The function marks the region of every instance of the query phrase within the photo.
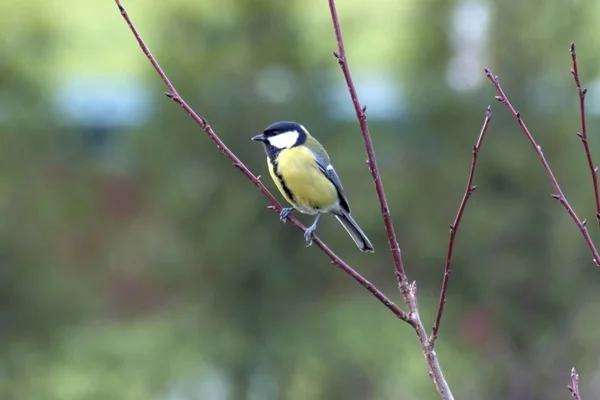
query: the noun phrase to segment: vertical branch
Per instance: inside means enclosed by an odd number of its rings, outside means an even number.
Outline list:
[[[209,125],[205,118],[198,115],[180,96],[141,37],[122,4],[120,0],[115,0],[115,2],[143,52],[146,56],[166,86],[168,90],[165,95],[181,106],[192,119],[202,128],[217,147],[261,192],[268,200],[271,204],[270,208],[278,212],[281,211],[282,207],[268,190],[262,183],[259,178],[252,173],[223,142]],[[408,315],[389,299],[369,281],[351,267],[324,244],[324,242],[317,237],[313,237],[313,243],[324,252],[333,264],[349,275],[376,298],[397,317],[406,322],[410,323],[410,319]],[[287,220],[303,232],[307,229],[298,221],[290,215]]]
[[[594,194],[596,209],[596,216],[598,224],[600,224],[600,199],[598,185],[598,166],[594,165],[588,141],[586,125],[585,110],[585,97],[587,92],[587,88],[582,88],[579,75],[577,58],[575,44],[571,43],[570,48],[570,52],[572,60],[572,64],[571,73],[574,79],[579,98],[579,102],[581,125],[581,132],[577,132],[577,135],[580,139],[583,145],[592,179]]]
[[[600,256],[597,251],[589,234],[586,220],[581,221],[567,200],[560,187],[542,151],[541,146],[539,146],[525,124],[520,114],[512,105],[506,96],[500,84],[497,76],[493,75],[489,68],[484,68],[486,75],[493,85],[499,95],[495,98],[500,102],[505,105],[516,120],[521,129],[534,149],[543,166],[546,173],[553,187],[555,192],[552,197],[560,202],[579,229],[587,245],[593,256],[593,262],[600,268]]]
[[[373,144],[367,123],[366,110],[366,106],[362,107],[359,101],[356,89],[348,66],[342,34],[336,7],[335,0],[329,0],[329,6],[332,18],[338,49],[334,54],[342,70],[352,101],[357,116],[361,131],[367,155],[367,161],[375,186],[380,205],[382,215],[387,233],[389,246],[392,253],[397,278],[402,290],[406,291],[408,281],[404,270],[401,252],[396,236],[391,215],[375,157]]]
[[[455,238],[465,209],[468,201],[477,186],[473,184],[474,177],[479,151],[491,119],[492,113],[491,108],[489,105],[485,115],[485,119],[476,143],[473,147],[472,159],[466,188],[454,221],[450,226],[450,234],[445,265],[444,274],[437,312],[430,339],[432,349],[438,336],[440,323],[445,307],[447,287],[452,270],[451,263]]]
[[[382,215],[387,233],[389,246],[392,253],[396,276],[402,296],[409,309],[410,324],[414,329],[420,344],[429,369],[429,374],[442,400],[453,400],[453,396],[443,374],[435,352],[420,318],[416,293],[417,289],[416,283],[409,284],[404,268],[400,249],[395,232],[383,185],[377,165],[374,149],[366,118],[366,106],[361,106],[348,64],[346,56],[342,33],[336,7],[335,0],[328,0],[338,48],[334,54],[342,70],[360,127],[367,155],[367,160],[379,201]]]
[[[578,384],[579,377],[574,367],[573,367],[571,371],[571,385],[567,386],[572,396],[575,400],[581,400]]]

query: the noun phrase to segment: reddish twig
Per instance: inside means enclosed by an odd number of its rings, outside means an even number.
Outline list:
[[[165,94],[175,102],[180,105],[195,122],[200,125],[221,152],[230,159],[234,166],[241,170],[263,194],[271,204],[273,209],[278,212],[281,211],[282,207],[262,183],[259,178],[252,173],[223,142],[217,135],[205,119],[197,114],[180,96],[150,51],[132,22],[120,0],[115,0],[121,14],[127,23],[143,52],[146,56],[169,90]],[[411,322],[411,318],[402,310],[371,283],[346,263],[331,250],[317,237],[313,237],[313,242],[332,260],[330,261],[354,279],[374,296],[399,318],[409,323]],[[290,216],[287,220],[302,231],[307,230],[298,220]]]
[[[473,185],[473,181],[478,157],[478,153],[490,122],[492,114],[491,108],[489,105],[485,115],[485,119],[476,143],[473,147],[472,158],[467,184],[464,194],[453,223],[450,226],[450,234],[445,265],[444,274],[437,312],[430,339],[431,348],[433,348],[438,335],[440,323],[445,307],[447,287],[452,270],[451,263],[455,239],[458,228],[468,201],[471,195],[477,187],[477,185]]]
[[[593,162],[591,152],[589,146],[586,127],[585,108],[585,97],[587,92],[587,88],[582,88],[579,75],[575,44],[572,42],[570,46],[570,52],[572,60],[572,64],[571,73],[574,79],[579,97],[579,102],[581,125],[581,132],[577,132],[577,135],[580,139],[584,147],[585,152],[592,179],[595,200],[597,221],[600,225],[600,198],[598,186],[598,166],[595,166]]]
[[[534,149],[538,157],[542,163],[548,177],[555,191],[552,197],[560,202],[566,210],[581,232],[587,245],[593,256],[593,262],[600,268],[600,256],[597,251],[589,234],[586,220],[581,221],[567,200],[560,187],[542,151],[541,146],[539,146],[526,126],[520,114],[512,105],[506,96],[500,84],[497,76],[493,75],[489,68],[484,68],[486,75],[492,83],[499,95],[495,98],[505,105],[516,120],[520,127]]]
[[[345,51],[342,33],[336,7],[335,0],[328,0],[337,43],[337,50],[334,54],[342,70],[360,127],[367,155],[367,160],[379,201],[382,215],[387,233],[389,246],[391,250],[400,291],[409,310],[411,319],[409,322],[416,333],[429,368],[429,374],[442,400],[453,400],[453,396],[445,379],[437,358],[419,315],[415,283],[409,284],[403,265],[401,250],[398,243],[377,164],[371,137],[367,123],[366,106],[361,106],[348,64]]]
[[[581,398],[578,385],[578,381],[579,377],[574,367],[573,367],[571,371],[571,385],[567,386],[572,396],[575,400],[581,400]]]
[[[329,5],[336,37],[338,50],[334,54],[341,68],[349,90],[352,101],[360,126],[366,150],[369,169],[371,173],[379,200],[382,215],[384,220],[385,226],[398,280],[401,285],[407,286],[408,282],[404,270],[401,252],[394,229],[391,216],[377,164],[372,141],[367,123],[366,110],[366,106],[361,107],[358,97],[348,65],[343,40],[342,34],[336,7],[335,0],[329,0]]]

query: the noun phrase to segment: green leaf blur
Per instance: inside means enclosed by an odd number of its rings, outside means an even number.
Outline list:
[[[164,399],[169,400],[380,400],[438,399],[414,333],[315,248],[305,248],[301,232],[281,223],[264,198],[178,106],[163,96],[164,86],[141,51],[112,1],[21,0],[0,2],[0,350],[0,398],[36,400]],[[489,103],[495,112],[480,155],[473,194],[458,232],[447,306],[436,350],[455,397],[467,399],[567,399],[570,367],[577,365],[585,398],[598,397],[596,348],[600,332],[600,276],[575,225],[555,200],[541,165],[511,116],[494,99],[495,92],[483,73],[484,64],[492,69],[543,149],[566,195],[597,240],[592,187],[583,150],[575,132],[580,130],[577,96],[570,72],[569,42],[576,41],[583,84],[588,87],[588,124],[591,149],[600,163],[600,65],[597,61],[600,3],[593,1],[380,0],[373,3],[346,0],[338,5],[349,61],[361,100],[366,104],[372,136],[409,278],[418,282],[421,316],[429,330],[433,323],[446,252],[448,229],[464,191],[472,149]],[[272,189],[262,148],[249,140],[271,122],[291,119],[303,123],[326,147],[347,192],[354,215],[375,246],[376,254],[361,254],[332,216],[324,216],[317,232],[332,249],[397,302],[401,303],[360,133],[339,67],[332,55],[335,40],[326,0],[125,0],[125,7],[180,94],[206,119],[230,148]]]

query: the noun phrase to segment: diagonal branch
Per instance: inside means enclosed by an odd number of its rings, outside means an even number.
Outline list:
[[[131,20],[120,0],[114,0],[142,50],[169,90],[165,94],[184,109],[189,116],[203,129],[221,152],[230,159],[234,166],[238,168],[261,192],[268,199],[272,206],[271,208],[278,212],[281,211],[282,207],[268,190],[262,183],[259,178],[250,171],[225,144],[218,136],[203,117],[198,115],[181,97],[156,60],[141,37]],[[367,290],[389,309],[395,315],[403,321],[410,323],[411,319],[407,314],[388,298],[370,282],[346,263],[323,243],[318,237],[313,237],[313,241],[330,259],[332,263],[349,275]],[[307,230],[298,220],[290,216],[287,220],[302,231]]]
[[[444,274],[437,312],[430,339],[432,349],[438,336],[440,323],[445,307],[447,287],[452,270],[451,263],[455,238],[466,206],[471,195],[477,187],[473,182],[478,156],[478,154],[491,119],[492,113],[491,108],[489,105],[486,111],[485,118],[483,125],[476,143],[473,147],[472,159],[466,188],[454,221],[450,226],[450,233]]]
[[[342,33],[335,3],[335,0],[329,0],[329,4],[336,37],[338,50],[334,54],[342,70],[360,126],[366,150],[369,169],[371,173],[379,200],[381,211],[384,221],[388,237],[388,240],[394,262],[397,278],[401,286],[407,287],[408,282],[404,269],[400,248],[396,236],[384,189],[378,168],[374,152],[374,149],[367,123],[366,110],[366,106],[361,107],[348,65],[343,40]]]
[[[409,284],[404,270],[401,252],[396,236],[375,156],[372,140],[366,120],[366,106],[362,107],[360,103],[347,61],[341,28],[336,7],[335,0],[329,0],[329,5],[338,48],[334,55],[337,59],[343,73],[359,123],[367,155],[367,160],[379,200],[382,215],[387,233],[389,246],[393,257],[396,276],[402,296],[409,309],[410,324],[414,329],[429,367],[429,374],[442,400],[453,400],[453,396],[443,374],[436,355],[419,315],[418,304],[416,294],[416,283]]]
[[[581,400],[578,383],[579,377],[574,367],[573,367],[571,371],[571,385],[567,386],[572,396],[575,400]]]
[[[548,177],[553,187],[555,192],[552,197],[560,202],[566,210],[581,232],[587,245],[593,256],[593,262],[600,268],[600,256],[597,251],[589,234],[586,220],[581,221],[567,200],[560,187],[542,151],[541,146],[539,146],[525,124],[520,114],[512,105],[506,96],[500,84],[497,76],[493,75],[489,68],[484,68],[486,75],[493,85],[499,95],[495,98],[507,107],[510,112],[517,121],[521,129],[529,141],[541,162]]]
[[[581,125],[581,132],[578,132],[577,135],[583,144],[586,156],[592,179],[595,200],[597,221],[600,225],[600,198],[598,184],[598,167],[594,166],[588,141],[586,125],[585,110],[585,97],[587,92],[587,88],[582,88],[579,75],[577,58],[575,44],[571,43],[570,48],[570,52],[572,60],[572,64],[571,73],[574,79],[579,97],[579,102]]]

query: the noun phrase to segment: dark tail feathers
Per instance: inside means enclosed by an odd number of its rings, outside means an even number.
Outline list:
[[[334,215],[343,226],[354,241],[361,251],[366,252],[374,252],[374,249],[371,243],[359,226],[349,213],[343,210],[338,214]]]

